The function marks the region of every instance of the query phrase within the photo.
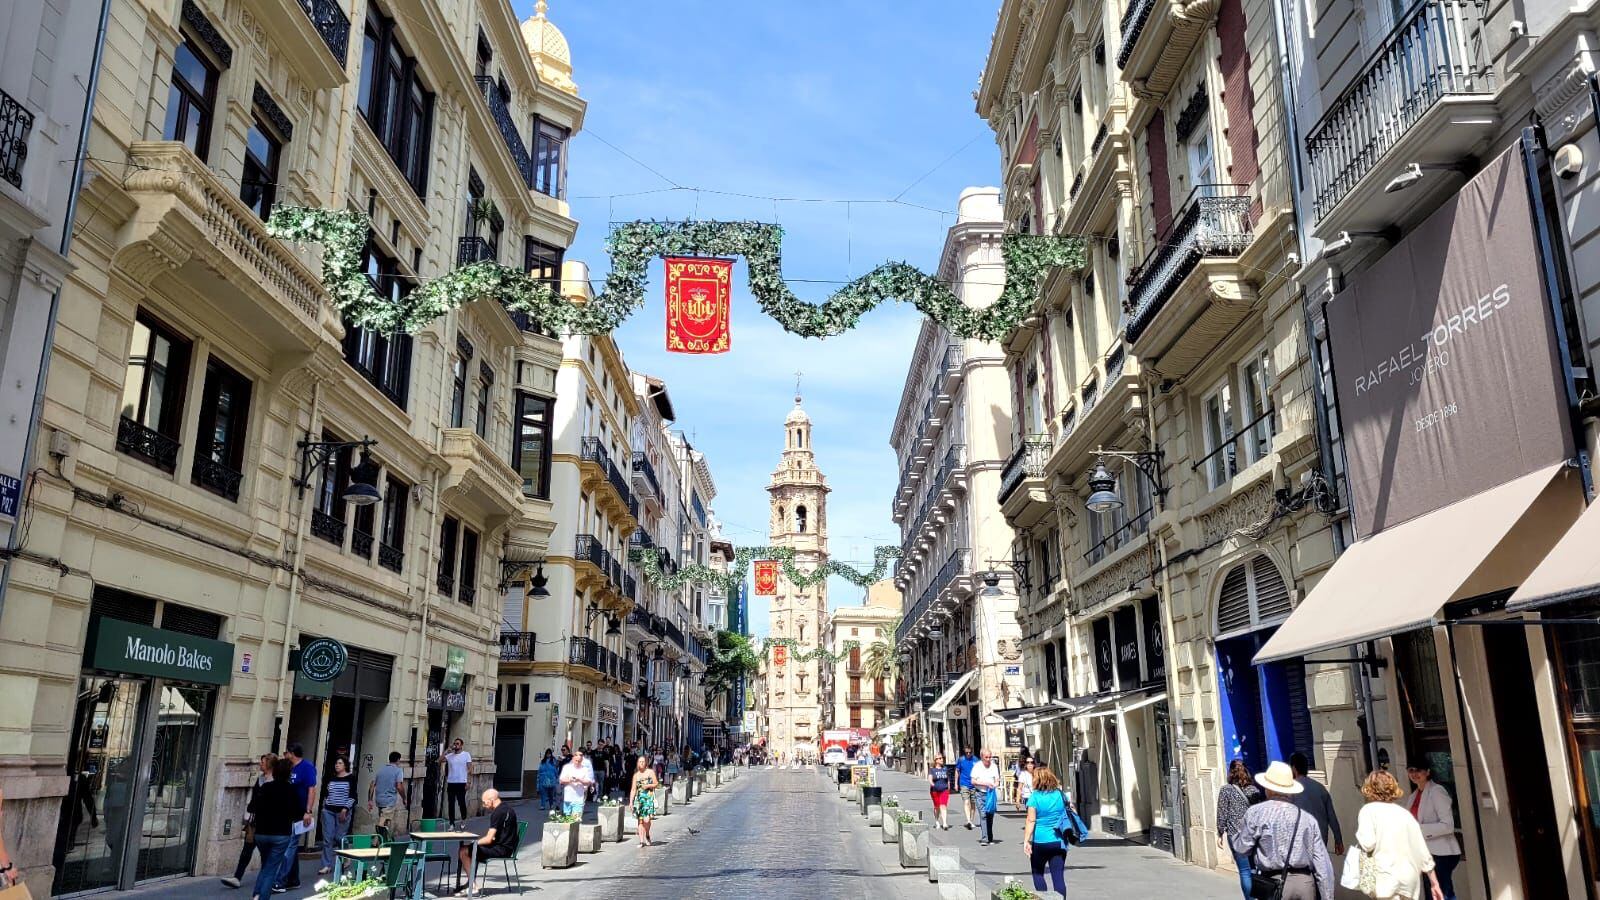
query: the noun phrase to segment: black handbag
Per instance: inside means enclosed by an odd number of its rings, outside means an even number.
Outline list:
[[[1283,894],[1286,875],[1289,869],[1303,811],[1297,808],[1295,824],[1287,850],[1283,857],[1285,869],[1274,872],[1267,872],[1257,868],[1252,877],[1251,895],[1254,900],[1281,900]]]

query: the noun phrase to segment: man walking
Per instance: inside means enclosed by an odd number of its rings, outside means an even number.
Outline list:
[[[1251,856],[1255,872],[1282,878],[1282,900],[1333,900],[1336,887],[1331,859],[1318,831],[1316,820],[1291,801],[1305,789],[1295,780],[1292,767],[1276,760],[1262,773],[1255,776],[1255,781],[1266,793],[1268,800],[1249,807],[1242,825],[1230,840],[1234,853]]]
[[[375,827],[386,842],[390,841],[400,823],[400,810],[408,804],[406,798],[405,771],[398,765],[402,755],[398,752],[390,752],[388,759],[388,764],[379,769],[369,786],[368,809],[370,813],[376,807]]]
[[[971,776],[972,770],[977,761],[970,747],[964,747],[956,765],[957,771],[957,785],[963,797],[963,808],[966,819],[965,828],[971,831],[974,826],[976,794],[974,790]]]
[[[559,782],[563,790],[563,814],[582,817],[584,811],[587,792],[594,784],[594,774],[581,750],[575,752],[571,760],[562,768],[559,778]]]
[[[314,789],[319,781],[316,766],[303,757],[303,745],[296,742],[290,744],[286,755],[292,766],[290,782],[299,796],[300,803],[304,810],[304,821],[308,824],[315,821]],[[287,871],[280,885],[285,890],[299,888],[300,882],[298,849],[299,838],[296,834],[292,839],[287,852],[288,862]]]
[[[453,743],[452,750],[445,754],[442,764],[446,771],[447,801],[447,816],[451,822],[451,827],[459,829],[467,816],[466,793],[472,759],[470,753],[464,749],[463,739],[457,737]],[[460,813],[459,818],[454,814],[459,806]]]
[[[989,805],[998,801],[997,797],[993,796],[998,790],[1001,779],[1001,773],[998,764],[992,759],[991,752],[986,748],[981,751],[981,761],[970,769],[970,780],[979,808],[980,836],[980,846],[986,846],[994,843],[993,813]]]
[[[1340,823],[1329,792],[1320,782],[1308,777],[1309,761],[1305,754],[1297,751],[1290,756],[1290,765],[1297,783],[1302,787],[1302,791],[1291,798],[1291,802],[1316,820],[1323,842],[1327,843],[1331,829],[1333,840],[1333,854],[1343,857],[1345,850]]]

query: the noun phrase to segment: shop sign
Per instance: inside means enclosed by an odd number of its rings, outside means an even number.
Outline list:
[[[441,686],[446,691],[459,691],[462,685],[466,663],[466,654],[463,649],[455,647],[448,647],[446,657],[446,667]]]
[[[1564,371],[1553,340],[1555,325],[1545,293],[1521,147],[1513,145],[1367,270],[1349,279],[1345,289],[1324,306],[1341,420],[1346,438],[1354,525],[1359,535],[1368,536],[1574,455]]]
[[[1120,689],[1128,689],[1141,683],[1142,677],[1139,647],[1139,632],[1136,609],[1131,605],[1126,605],[1116,610],[1113,614],[1117,677]]]
[[[0,472],[0,520],[14,522],[18,514],[21,494],[21,478]]]
[[[349,658],[348,649],[340,642],[332,638],[320,637],[308,642],[301,648],[299,658],[299,671],[312,681],[325,683],[334,681],[344,672]]]
[[[553,730],[558,727],[560,718],[560,703],[552,703],[550,713],[550,726]]]
[[[322,682],[314,681],[307,677],[305,673],[297,670],[294,674],[294,694],[298,696],[327,699],[332,697],[333,686],[332,682]]]
[[[1024,744],[1023,727],[1015,725],[1010,725],[1005,728],[1006,746],[1010,748],[1021,748]]]
[[[1143,599],[1141,613],[1143,622],[1144,648],[1149,681],[1160,681],[1165,679],[1166,673],[1164,638],[1161,620],[1160,603],[1158,596],[1151,596]]]
[[[1099,692],[1112,689],[1114,681],[1114,657],[1111,634],[1111,622],[1109,618],[1101,617],[1093,622],[1092,633],[1094,645],[1096,677]]]
[[[546,703],[550,702],[550,692],[536,692],[534,695],[534,703]]]
[[[609,705],[600,705],[598,708],[598,722],[602,724],[608,724],[612,725],[619,724],[620,720],[620,713],[618,707]]]
[[[493,710],[497,709],[498,692],[494,689],[486,689],[486,704],[488,709]]]
[[[938,688],[934,685],[925,685],[920,689],[919,700],[924,708],[931,706],[938,696]]]
[[[96,620],[92,659],[93,667],[101,670],[146,675],[185,681],[212,684],[227,684],[231,678],[234,648],[230,643],[149,627],[102,616]]]

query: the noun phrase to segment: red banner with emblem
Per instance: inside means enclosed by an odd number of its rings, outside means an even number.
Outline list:
[[[772,647],[772,659],[775,666],[780,667],[784,666],[787,660],[787,646],[783,644],[777,644]]]
[[[666,257],[665,262],[667,310],[666,323],[666,349],[672,353],[711,354],[728,352],[731,344],[730,314],[733,259],[686,257]]]
[[[756,596],[775,596],[777,592],[778,574],[778,564],[774,561],[756,561],[755,566],[754,582]]]

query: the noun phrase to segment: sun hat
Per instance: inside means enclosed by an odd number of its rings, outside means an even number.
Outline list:
[[[1301,793],[1305,788],[1295,779],[1293,771],[1289,764],[1279,761],[1273,761],[1265,772],[1255,775],[1254,779],[1259,786],[1268,791],[1288,795]]]

